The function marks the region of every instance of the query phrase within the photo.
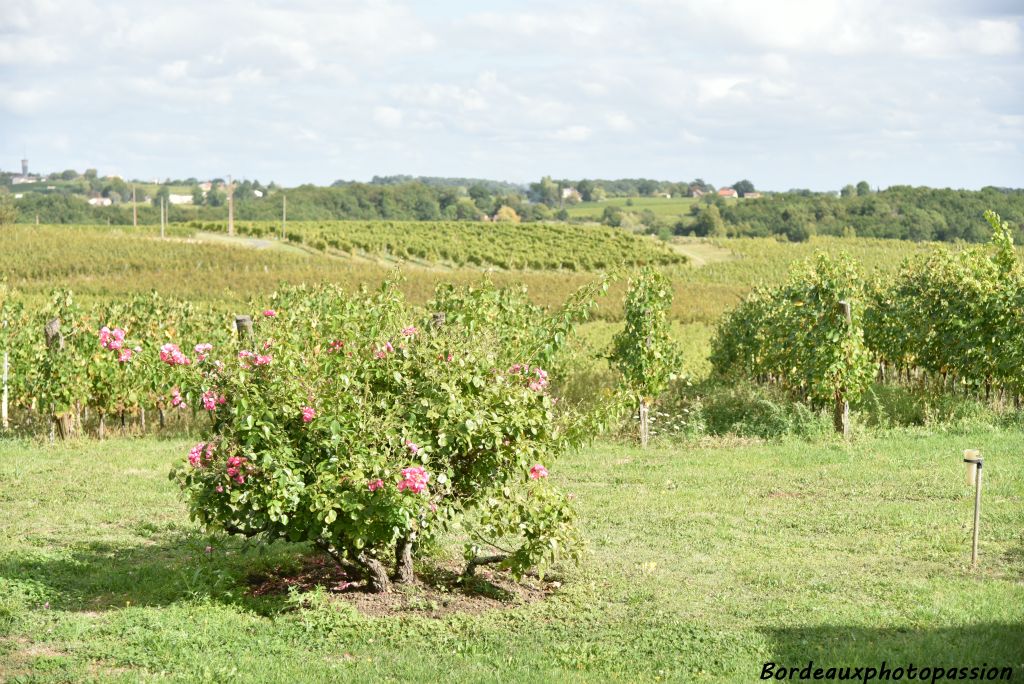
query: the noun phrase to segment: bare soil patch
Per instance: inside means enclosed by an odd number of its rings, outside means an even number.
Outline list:
[[[302,559],[299,569],[279,567],[250,576],[248,593],[255,597],[287,594],[292,587],[302,592],[322,586],[335,600],[347,602],[365,615],[378,616],[418,615],[438,618],[453,613],[477,614],[493,610],[509,609],[542,600],[556,591],[562,585],[557,579],[547,575],[543,581],[533,577],[526,577],[519,583],[506,572],[486,567],[478,568],[475,577],[461,578],[462,563],[448,561],[417,569],[417,582],[407,585],[396,584],[394,592],[383,594],[370,592],[331,560],[321,556],[310,556]]]

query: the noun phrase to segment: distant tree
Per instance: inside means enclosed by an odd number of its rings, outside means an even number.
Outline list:
[[[159,207],[161,200],[169,204],[171,199],[171,189],[169,185],[161,185],[157,192],[153,197],[153,207]]]
[[[692,190],[696,189],[704,193],[714,192],[716,189],[701,178],[697,178],[689,184],[690,191],[692,195]]]
[[[491,191],[485,185],[477,183],[472,185],[468,189],[468,194],[480,212],[490,214],[494,209],[494,202]]]
[[[799,205],[785,208],[780,216],[782,224],[782,232],[790,242],[807,242],[815,231],[815,226],[810,212],[806,206]]]
[[[621,207],[612,205],[613,206],[606,206],[603,211],[601,222],[606,225],[613,227],[621,227],[625,213],[625,212]]]
[[[449,207],[452,207],[451,212],[454,212],[454,208],[461,198],[458,188],[453,187],[441,188],[437,190],[437,199],[441,213],[444,215],[449,215]]]
[[[479,220],[481,216],[481,211],[474,201],[466,196],[458,199],[454,206],[455,216],[456,220]]]
[[[737,192],[740,197],[744,196],[748,193],[755,192],[755,186],[751,181],[744,179],[731,186]]]
[[[520,216],[511,206],[504,205],[499,208],[494,217],[494,220],[498,222],[503,222],[520,223]]]
[[[693,225],[693,228],[699,236],[725,237],[727,234],[726,227],[720,211],[717,205],[713,203],[701,209]]]
[[[130,197],[130,189],[123,179],[119,178],[112,178],[107,181],[101,190],[101,195],[112,199],[116,197],[121,200],[125,200]]]
[[[205,202],[208,207],[220,207],[225,205],[226,201],[226,193],[218,187],[212,185],[210,190],[206,193]]]
[[[161,200],[169,204],[170,189],[168,185],[161,185],[155,194],[152,199],[152,206],[160,206]]]
[[[646,179],[641,179],[637,185],[637,191],[642,196],[648,196],[652,195],[659,190],[661,184],[657,181]]]
[[[530,212],[527,220],[534,221],[546,221],[551,219],[553,214],[551,208],[543,204],[530,205]]]
[[[856,195],[857,191],[856,187],[852,184],[847,184],[841,189],[840,194],[841,197],[846,198],[852,197]]]
[[[67,181],[73,180],[77,178],[78,174],[76,170],[71,169],[67,169],[60,174],[60,179]]]
[[[576,188],[580,195],[583,201],[594,201],[593,197],[593,193],[595,189],[595,184],[591,181],[585,179],[576,184]]]
[[[439,203],[435,197],[428,195],[420,195],[415,201],[413,209],[416,220],[437,220],[441,218],[441,212]]]
[[[93,180],[97,178],[98,174],[97,169],[93,168],[89,168],[91,169],[86,169],[83,175],[85,179],[89,180]]]
[[[204,201],[204,195],[201,188],[198,184],[193,187],[191,192],[192,196],[192,201],[193,205],[198,206],[202,205]]]
[[[530,198],[536,202],[545,204],[551,207],[557,206],[561,199],[561,191],[558,183],[552,180],[550,176],[544,176],[539,182],[530,184]]]
[[[872,193],[871,188],[867,181],[860,181],[856,186],[856,191],[857,195],[862,197],[870,195]]]
[[[603,187],[599,186],[595,186],[591,193],[591,201],[598,202],[602,202],[606,200],[607,196],[607,192]]]

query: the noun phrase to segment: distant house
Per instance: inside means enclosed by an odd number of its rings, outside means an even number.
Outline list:
[[[691,187],[689,190],[689,196],[693,198],[698,198],[703,197],[706,193],[702,189],[695,187]]]
[[[191,194],[187,195],[179,194],[168,194],[168,202],[173,205],[178,205],[193,204],[193,198]]]
[[[758,192],[749,192],[744,194],[744,199],[756,199],[762,197],[762,193]]]
[[[730,198],[737,198],[738,194],[736,190],[732,188],[722,188],[717,193],[719,197]]]
[[[262,190],[256,189],[252,191],[254,192],[253,193],[256,198],[262,198],[264,197],[264,193]]]
[[[207,181],[199,184],[199,188],[205,193],[209,192],[213,186],[211,182]]]
[[[671,193],[665,192],[657,192],[652,196],[661,198],[670,199],[671,197]]]
[[[575,187],[567,187],[561,189],[561,198],[564,202],[575,203],[582,201],[582,197]]]
[[[87,200],[89,205],[96,206],[112,206],[112,200],[108,197],[104,197],[98,196],[96,197],[92,197]]]

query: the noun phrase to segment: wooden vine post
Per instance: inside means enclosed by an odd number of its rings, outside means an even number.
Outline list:
[[[971,562],[972,567],[976,567],[978,560],[978,550],[982,485],[983,459],[979,451],[975,450],[963,450],[963,461],[966,466],[966,475],[967,485],[975,487],[975,496],[972,541]]]
[[[50,407],[51,419],[50,441],[54,443],[57,433],[63,441],[75,435],[75,426],[74,415],[70,410],[58,416],[55,406],[52,402]],[[47,347],[51,354],[62,354],[64,350],[64,340],[61,330],[61,322],[59,318],[54,318],[45,324],[44,331]]]
[[[849,408],[849,404],[844,387],[838,387],[835,394],[834,419],[834,427],[836,432],[840,434],[845,438],[849,436],[850,427]],[[852,328],[852,322],[851,307],[848,301],[839,301],[840,313],[847,332]]]
[[[235,319],[235,326],[240,341],[245,341],[253,339],[253,323],[251,317],[247,315],[237,315]]]

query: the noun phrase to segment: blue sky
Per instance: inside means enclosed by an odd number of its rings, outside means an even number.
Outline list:
[[[15,169],[24,151],[35,170],[96,167],[101,173],[143,178],[233,176],[294,184],[397,174],[467,176],[529,182],[539,177],[648,177],[683,180],[699,177],[720,186],[748,177],[759,187],[833,189],[864,178],[874,185],[908,184],[975,188],[987,185],[1024,187],[1024,5],[1017,1],[739,0],[591,0],[587,2],[316,2],[305,0],[148,3],[117,0],[8,0],[0,14],[0,169]]]

